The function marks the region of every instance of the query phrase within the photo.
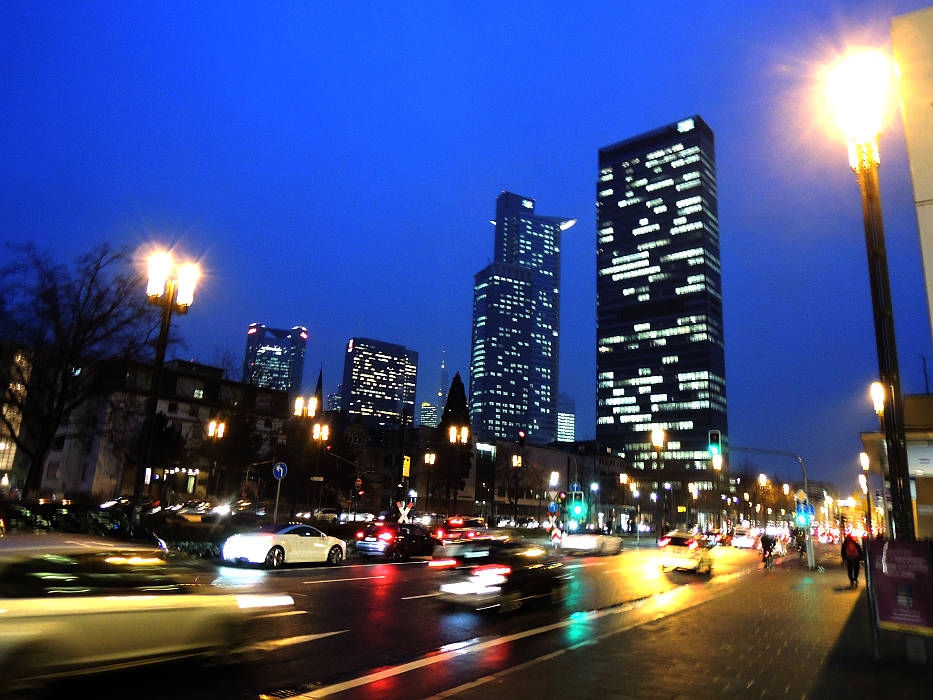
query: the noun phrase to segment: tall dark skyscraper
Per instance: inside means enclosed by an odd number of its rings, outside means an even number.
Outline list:
[[[342,411],[351,415],[358,415],[371,425],[381,427],[401,425],[404,410],[407,424],[413,424],[418,360],[418,353],[402,346],[366,338],[353,338],[348,343],[346,352],[342,386]]]
[[[302,326],[296,326],[289,330],[273,329],[258,323],[253,323],[248,327],[246,351],[243,372],[243,382],[262,387],[282,390],[292,393],[300,392],[303,374],[306,344],[308,336],[308,330]]]
[[[597,191],[597,442],[632,461],[634,469],[650,470],[644,478],[667,482],[681,494],[692,481],[701,490],[712,490],[714,480],[707,444],[708,429],[727,431],[721,275],[713,132],[698,115],[600,149]],[[661,474],[649,472],[657,466],[650,433],[657,427],[665,431]]]
[[[575,219],[536,215],[535,200],[505,191],[497,197],[494,261],[475,276],[470,383],[470,410],[474,433],[480,440],[515,439],[520,429],[525,431],[529,442],[545,444],[556,440],[560,313],[560,233],[575,224]]]

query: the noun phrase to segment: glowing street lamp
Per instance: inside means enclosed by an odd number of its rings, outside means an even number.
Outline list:
[[[158,399],[158,394],[167,346],[172,313],[186,314],[193,301],[194,292],[199,275],[199,267],[191,262],[176,266],[169,252],[161,252],[151,255],[148,261],[148,276],[146,292],[149,303],[161,307],[162,311],[160,329],[156,347],[155,361],[151,378],[145,416],[148,423],[145,447],[144,462],[138,466],[134,484],[133,503],[133,523],[139,523],[145,469],[151,469],[151,465],[155,417]]]
[[[759,483],[759,486],[763,487],[767,485],[768,483],[768,479],[766,475],[762,473],[763,474],[760,474],[758,479]]]
[[[870,463],[868,454],[865,452],[860,452],[859,459],[861,467],[864,472],[869,470]]]
[[[294,406],[293,414],[298,417],[305,417],[312,418],[316,417],[319,408],[317,396],[311,396],[306,400],[300,396],[296,398]]]
[[[856,174],[861,193],[864,226],[870,281],[880,382],[884,388],[883,426],[887,448],[895,535],[897,539],[911,540],[915,538],[906,450],[902,399],[897,358],[894,323],[878,181],[878,168],[880,157],[878,142],[888,97],[892,64],[881,52],[869,50],[853,54],[833,66],[827,73],[828,95],[847,144],[850,165]]]

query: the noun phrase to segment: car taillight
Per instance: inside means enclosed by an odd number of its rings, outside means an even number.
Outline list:
[[[379,533],[378,538],[386,542],[390,542],[394,537],[393,533],[386,531],[382,531],[384,532]]]
[[[467,534],[467,537],[470,538],[474,538],[476,535],[477,534],[473,531],[469,531]]]
[[[454,559],[440,559],[436,560],[432,560],[428,561],[428,567],[439,567],[452,566],[457,564],[457,561]]]
[[[362,531],[358,531],[356,534],[356,538],[359,539],[363,539],[364,535],[364,532]]]
[[[503,566],[494,564],[489,564],[480,566],[474,567],[472,571],[473,575],[488,576],[504,576],[511,573],[511,568],[507,566]]]
[[[439,528],[436,532],[436,538],[439,539],[443,539],[443,538],[445,534],[444,530],[440,529]]]
[[[661,538],[663,539],[659,540],[658,545],[659,547],[663,547],[670,543],[670,538]]]
[[[452,525],[461,525],[464,523],[463,522],[462,518],[452,518],[447,522]]]
[[[698,543],[696,540],[692,540],[688,545],[688,549],[692,550],[697,548],[698,547]]]

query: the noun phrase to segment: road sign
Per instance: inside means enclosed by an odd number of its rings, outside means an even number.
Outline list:
[[[403,468],[402,473],[403,477],[408,478],[410,475],[410,456],[405,455],[407,456],[403,456]]]
[[[557,506],[556,502],[552,501],[548,504],[548,509],[550,513],[556,513],[557,511]]]
[[[274,465],[273,470],[273,474],[276,479],[281,480],[286,476],[287,472],[287,464],[283,462],[279,462]]]
[[[549,496],[552,501],[556,499],[558,494],[558,490],[553,488],[549,490]]]
[[[573,482],[570,486],[570,491],[575,492],[576,492],[581,490],[579,482]]]
[[[361,478],[357,478],[355,481],[355,486],[356,490],[361,488],[363,483]]]
[[[795,495],[797,500],[801,502],[806,502],[807,500],[807,496],[806,492],[801,489],[797,491]]]
[[[312,481],[323,482],[324,478],[323,476],[311,476],[310,479]]]

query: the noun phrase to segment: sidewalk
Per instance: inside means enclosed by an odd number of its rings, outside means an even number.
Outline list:
[[[819,562],[827,568],[810,572],[797,564],[796,557],[787,557],[771,572],[756,570],[728,587],[729,591],[702,604],[625,631],[610,632],[557,653],[480,680],[449,695],[462,700],[538,697],[617,698],[842,698],[933,698],[933,671],[930,666],[917,668],[906,664],[902,634],[881,633],[881,659],[873,658],[864,575],[859,589],[852,590],[837,557]]]

